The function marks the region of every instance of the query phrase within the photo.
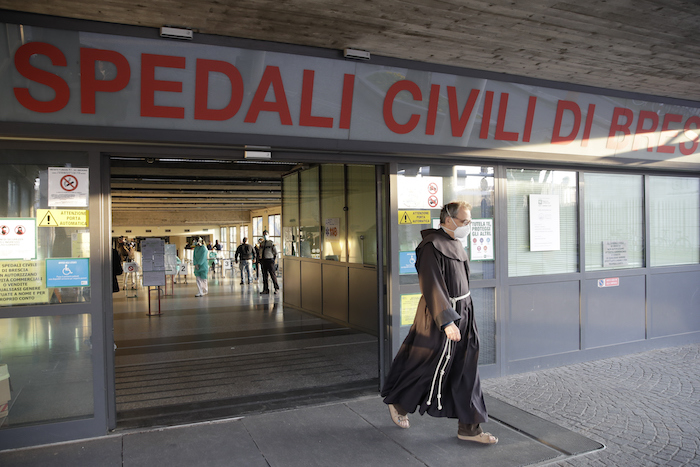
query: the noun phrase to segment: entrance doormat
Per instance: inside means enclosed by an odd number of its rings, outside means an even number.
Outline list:
[[[520,409],[484,393],[484,397],[488,411],[489,417],[546,445],[564,454],[571,456],[602,449],[604,445],[579,434]]]

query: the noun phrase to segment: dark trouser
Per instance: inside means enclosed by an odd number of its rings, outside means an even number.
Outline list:
[[[275,270],[274,259],[261,259],[260,262],[262,268],[263,278],[263,291],[269,291],[268,275],[271,277],[274,288],[274,290],[279,290],[279,286],[278,284]]]

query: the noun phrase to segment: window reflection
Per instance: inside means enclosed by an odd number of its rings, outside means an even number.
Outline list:
[[[63,179],[73,188],[80,177],[81,188],[89,186],[86,173],[87,157],[82,153],[1,150],[0,156],[0,224],[0,306],[13,306],[85,302],[90,301],[89,261],[78,258],[90,258],[90,238],[87,222],[89,215],[89,196],[62,189]],[[72,271],[63,274],[55,271]],[[59,177],[64,172],[70,174]]]
[[[8,416],[0,419],[0,429],[13,428],[23,426],[93,417],[93,401],[91,323],[89,314],[36,317],[24,317],[0,319],[0,364],[4,364],[10,378],[12,388]]]

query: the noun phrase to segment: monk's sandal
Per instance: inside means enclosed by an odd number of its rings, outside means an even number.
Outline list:
[[[403,429],[406,429],[410,427],[410,425],[407,414],[401,415],[393,404],[388,404],[392,421],[398,426]]]
[[[491,434],[487,432],[482,432],[475,435],[466,435],[458,434],[458,439],[462,440],[475,442],[483,444],[495,444],[498,442],[498,438]]]

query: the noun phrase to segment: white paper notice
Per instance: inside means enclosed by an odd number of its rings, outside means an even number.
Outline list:
[[[442,199],[443,195],[442,177],[426,176],[419,176],[413,177],[399,176],[397,179],[398,203],[399,209],[438,209],[442,208],[443,203]]]
[[[37,240],[36,233],[36,218],[4,218],[0,220],[0,259],[24,259],[31,260],[36,259],[37,254],[36,251]]]
[[[89,168],[52,167],[48,167],[48,207],[88,207],[89,191]]]
[[[560,222],[559,199],[558,195],[530,195],[530,251],[553,251],[560,250]]]

